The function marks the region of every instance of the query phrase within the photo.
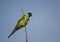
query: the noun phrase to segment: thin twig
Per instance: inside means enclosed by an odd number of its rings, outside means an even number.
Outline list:
[[[26,26],[25,27],[26,38],[26,42],[28,42],[28,38]]]
[[[25,27],[26,38],[26,42],[28,42],[28,38],[26,26]],[[24,15],[23,10],[22,11],[22,15]]]
[[[24,15],[23,10],[21,8],[22,12],[22,15]]]

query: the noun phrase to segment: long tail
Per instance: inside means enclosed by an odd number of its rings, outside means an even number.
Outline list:
[[[9,38],[17,31],[15,27],[14,29],[10,35],[7,37]]]
[[[8,37],[9,38],[18,30],[22,28],[20,27],[15,27],[12,32]]]
[[[15,27],[11,33],[8,37],[9,38],[18,30],[21,28]]]

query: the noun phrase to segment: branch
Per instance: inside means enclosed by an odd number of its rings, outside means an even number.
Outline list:
[[[25,27],[26,38],[26,42],[28,42],[28,38],[26,26]],[[22,11],[22,15],[24,15],[23,10]]]
[[[25,27],[26,38],[26,42],[28,42],[28,38],[26,26]]]

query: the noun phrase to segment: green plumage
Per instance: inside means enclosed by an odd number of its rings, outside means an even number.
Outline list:
[[[30,13],[26,13],[28,14],[23,15],[18,21],[15,27],[12,32],[8,37],[8,38],[18,30],[22,28],[23,27],[25,27],[28,23],[29,25],[29,18],[33,15]]]

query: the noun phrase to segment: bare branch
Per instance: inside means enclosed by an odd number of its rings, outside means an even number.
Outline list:
[[[26,38],[26,42],[28,42],[28,38],[26,26],[25,27]],[[24,15],[23,10],[22,8],[22,15]]]

